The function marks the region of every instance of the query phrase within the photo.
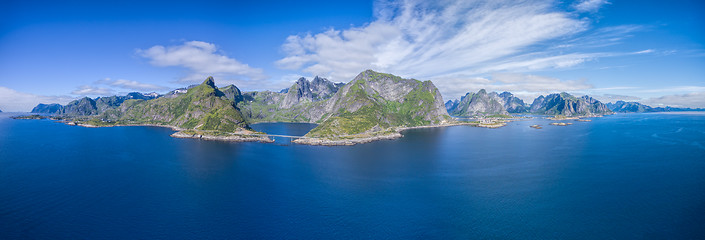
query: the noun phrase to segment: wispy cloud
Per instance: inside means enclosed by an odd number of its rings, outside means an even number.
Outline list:
[[[364,26],[341,30],[331,29],[321,33],[290,36],[282,47],[287,56],[277,61],[278,67],[300,70],[311,74],[330,76],[333,80],[347,81],[361,71],[368,68],[421,78],[429,78],[461,72],[480,73],[484,71],[523,69],[538,69],[552,67],[570,67],[585,61],[593,56],[589,54],[567,54],[521,55],[538,51],[529,48],[548,40],[567,37],[585,30],[588,25],[586,21],[572,17],[569,13],[556,11],[549,2],[539,1],[450,1],[441,6],[425,1],[406,1],[377,4],[377,20]],[[499,63],[503,66],[485,70],[479,66],[492,66]],[[515,59],[518,63],[506,62],[509,58]]]
[[[275,63],[281,68],[301,71],[311,75],[327,76],[336,81],[348,81],[361,71],[371,69],[419,79],[432,79],[446,97],[453,98],[466,87],[480,86],[478,79],[485,79],[492,82],[488,87],[507,87],[499,90],[525,92],[534,95],[541,93],[545,78],[527,73],[547,70],[573,68],[601,58],[650,53],[650,49],[638,52],[604,52],[599,49],[618,44],[644,27],[633,25],[627,25],[590,29],[590,19],[582,18],[571,12],[560,10],[553,1],[534,0],[522,1],[481,1],[450,0],[441,2],[412,1],[378,1],[375,5],[376,19],[363,26],[344,29],[330,29],[323,32],[289,36],[282,46],[285,56]],[[552,80],[569,85],[548,86],[555,91],[581,90],[590,84],[583,80]],[[525,84],[512,85],[495,83],[505,72],[522,73]],[[571,6],[586,11],[595,11],[608,2],[604,1],[580,1]]]
[[[113,95],[114,91],[111,89],[87,85],[83,85],[81,86],[80,86],[75,90],[70,93],[72,94],[82,96],[102,96]]]
[[[574,3],[573,7],[576,11],[581,12],[595,12],[600,9],[603,5],[610,4],[612,4],[611,3],[605,0],[579,0]]]
[[[637,101],[642,99],[642,98],[634,96],[625,95],[613,94],[588,94],[592,97],[604,103],[614,102],[619,101]]]
[[[65,104],[75,99],[74,97],[66,96],[49,96],[39,95],[21,92],[5,87],[0,87],[0,110],[7,112],[28,112],[39,103],[54,103]]]
[[[254,80],[263,80],[267,78],[262,69],[258,68],[254,68],[242,63],[219,52],[215,44],[199,41],[189,41],[180,45],[170,46],[165,46],[157,45],[147,49],[138,49],[137,54],[145,58],[149,59],[151,64],[158,66],[176,66],[188,68],[191,72],[180,80],[186,82],[194,82],[203,81],[207,76],[243,78]]]
[[[668,87],[656,89],[643,89],[638,91],[638,92],[645,93],[665,93],[686,92],[705,92],[705,86],[674,86],[672,87]]]
[[[652,53],[655,51],[652,49],[647,49],[645,50],[634,52],[634,54],[643,54]]]
[[[96,81],[97,84],[104,84],[109,86],[116,87],[129,90],[144,91],[156,91],[168,89],[167,87],[152,84],[144,83],[132,80],[118,79],[114,80],[110,78],[107,78]]]

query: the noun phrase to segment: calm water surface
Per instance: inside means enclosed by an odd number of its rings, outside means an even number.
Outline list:
[[[81,128],[45,120],[11,120],[8,113],[0,113],[0,239],[154,239],[291,238],[298,239],[379,238],[466,239],[705,239],[705,114],[620,114],[562,127],[548,125],[549,121],[541,119],[514,122],[499,130],[463,126],[405,131],[402,139],[345,147],[302,146],[277,138],[277,144],[213,142],[169,137],[171,129],[151,127]],[[302,135],[315,124],[254,124],[255,129],[277,134]],[[533,124],[543,124],[543,129],[528,128]]]

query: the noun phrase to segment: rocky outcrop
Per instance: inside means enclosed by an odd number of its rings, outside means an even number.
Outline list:
[[[530,111],[536,114],[556,115],[567,116],[585,116],[598,115],[611,114],[612,112],[606,105],[595,99],[586,95],[579,98],[564,92],[559,94],[551,94],[545,97],[541,96],[535,99],[531,106]]]

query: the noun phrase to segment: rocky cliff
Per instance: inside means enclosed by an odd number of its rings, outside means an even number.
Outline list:
[[[286,109],[300,103],[311,102],[315,102],[328,99],[335,93],[336,93],[342,84],[336,84],[326,79],[315,76],[312,82],[302,77],[296,81],[288,90],[282,91],[285,95],[282,101],[279,105],[280,108]]]
[[[504,106],[505,101],[500,95],[495,92],[488,93],[483,88],[476,93],[468,93],[464,96],[461,99],[457,105],[448,112],[454,116],[470,117],[475,116],[484,116],[501,114],[502,115],[508,115],[508,113]]]
[[[503,106],[506,110],[507,112],[512,113],[524,113],[528,111],[528,109],[524,101],[519,98],[515,97],[512,93],[508,92],[502,92],[499,96],[502,100]]]
[[[534,100],[531,105],[530,112],[538,114],[572,116],[583,116],[608,114],[613,113],[606,105],[595,99],[586,95],[579,98],[564,92],[559,94],[552,94],[545,96],[540,96]]]
[[[277,92],[266,91],[256,92],[247,92],[243,93],[243,100],[238,105],[249,122],[318,122],[325,113],[323,107],[325,104],[326,100],[330,99],[344,84],[340,83],[334,83],[324,78],[316,77],[312,81],[302,78],[298,79],[290,88]]]

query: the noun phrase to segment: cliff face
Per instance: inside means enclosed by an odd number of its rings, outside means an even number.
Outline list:
[[[632,102],[618,101],[614,103],[607,103],[606,106],[611,110],[614,112],[627,113],[636,113],[649,112],[654,110],[649,106],[641,104],[637,102]]]
[[[224,95],[227,98],[236,103],[240,102],[244,100],[242,93],[239,88],[232,84],[225,87],[219,89]]]
[[[570,94],[564,92],[559,94],[551,94],[545,97],[541,96],[535,99],[530,108],[532,113],[540,114],[553,115],[574,116],[595,115],[608,114],[613,112],[608,109],[606,105],[593,98],[588,96],[584,96],[577,98]]]
[[[119,108],[109,110],[100,115],[100,119],[129,124],[153,124],[171,126],[187,129],[206,130],[224,132],[233,132],[249,128],[243,116],[235,106],[234,102],[215,86],[213,78],[209,77],[200,85],[190,88],[186,93],[170,98],[161,98],[150,100],[126,100]]]
[[[325,113],[323,109],[324,103],[334,95],[344,84],[340,83],[334,83],[324,78],[316,77],[311,82],[304,78],[301,78],[289,88],[278,92],[265,91],[259,92],[247,92],[243,94],[243,101],[237,105],[242,111],[246,118],[251,122],[270,122],[274,121],[285,122],[318,122]]]
[[[408,127],[439,124],[446,122],[450,119],[439,91],[430,81],[423,82],[413,79],[403,79],[397,76],[367,70],[361,73],[349,83],[344,86],[324,104],[313,108],[325,114],[321,117],[322,123],[305,136],[309,137],[326,138],[350,135],[365,134],[388,131],[394,127]]]
[[[284,97],[282,101],[279,105],[280,108],[287,109],[299,103],[312,102],[316,102],[330,98],[338,90],[341,85],[336,84],[326,79],[316,76],[313,81],[309,81],[303,77],[297,80],[297,82],[284,92]]]
[[[498,95],[502,99],[503,105],[507,112],[512,113],[523,113],[528,111],[528,109],[525,103],[519,98],[515,97],[512,93],[508,92],[504,92]]]
[[[474,116],[496,115],[498,114],[507,115],[508,113],[504,106],[505,101],[500,95],[495,92],[488,93],[483,88],[476,93],[467,93],[454,108],[450,110],[450,115],[467,117]]]

